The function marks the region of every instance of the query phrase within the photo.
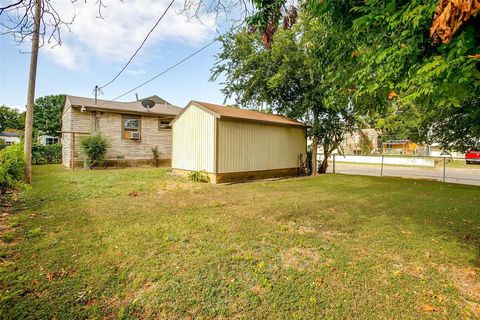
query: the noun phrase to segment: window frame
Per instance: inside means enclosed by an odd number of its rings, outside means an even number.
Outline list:
[[[168,130],[172,130],[172,126],[170,124],[173,119],[173,118],[162,117],[158,117],[158,131]],[[168,125],[167,125],[163,127],[161,123],[163,121],[168,121]]]
[[[121,131],[121,136],[122,140],[130,140],[137,141],[142,139],[141,129],[142,127],[142,117],[139,115],[122,114]],[[133,119],[138,120],[138,128],[134,129],[125,127],[125,121],[128,120],[135,120]],[[138,132],[141,138],[137,139],[131,139],[124,134],[127,132]]]

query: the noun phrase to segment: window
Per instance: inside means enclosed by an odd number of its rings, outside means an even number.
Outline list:
[[[140,140],[141,120],[142,119],[138,116],[128,115],[123,115],[122,118],[122,139],[127,140]]]
[[[58,138],[56,137],[46,137],[45,142],[46,145],[50,145],[57,144],[58,142]]]
[[[159,118],[159,125],[158,129],[161,130],[171,129],[171,125],[170,124],[172,120],[171,118],[167,119],[168,118]]]

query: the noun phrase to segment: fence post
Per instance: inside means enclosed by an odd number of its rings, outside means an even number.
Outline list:
[[[336,173],[335,166],[335,154],[333,154],[333,173]]]
[[[443,182],[445,182],[446,174],[446,157],[443,157]]]
[[[383,160],[384,156],[382,154],[382,168],[380,170],[380,177],[383,177]]]

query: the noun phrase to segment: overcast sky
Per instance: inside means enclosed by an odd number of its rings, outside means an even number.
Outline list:
[[[141,0],[131,1],[107,0],[108,7],[104,9],[104,20],[97,18],[97,8],[94,1],[90,1],[86,4],[80,0],[75,6],[64,0],[56,0],[57,6],[63,17],[71,17],[75,9],[76,18],[70,32],[63,30],[62,35],[63,44],[54,48],[45,45],[40,51],[37,79],[37,97],[45,95],[61,93],[89,97],[93,97],[92,90],[96,84],[102,85],[112,79],[134,52],[150,29],[168,5],[169,0]],[[214,20],[204,16],[201,21],[186,22],[186,16],[177,14],[181,1],[172,7],[126,71],[111,85],[105,89],[101,99],[111,99],[133,88],[210,42],[217,34]],[[149,84],[135,91],[141,98],[155,94],[176,105],[183,106],[190,100],[197,100],[223,104],[224,97],[220,92],[220,84],[209,82],[210,70],[214,63],[214,56],[220,49],[220,45],[216,43],[207,49]],[[19,46],[15,43],[10,35],[1,35],[0,40],[0,104],[12,106],[24,106],[26,101],[27,84],[30,54],[20,53],[29,50],[30,43]],[[136,99],[133,92],[120,100],[127,101]]]

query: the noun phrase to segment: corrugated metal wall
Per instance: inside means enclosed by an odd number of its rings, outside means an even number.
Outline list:
[[[173,169],[194,170],[206,170],[207,172],[214,173],[215,167],[215,117],[197,107],[192,105],[173,123],[172,165]]]
[[[302,153],[305,160],[306,139],[304,127],[280,126],[225,120],[221,119],[218,122],[218,173],[236,172],[293,168],[298,167],[298,156]]]

